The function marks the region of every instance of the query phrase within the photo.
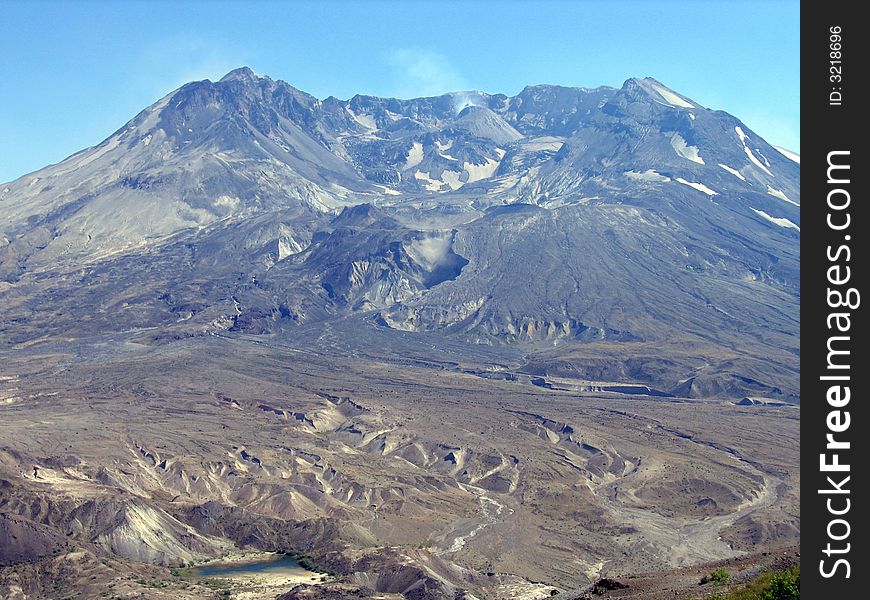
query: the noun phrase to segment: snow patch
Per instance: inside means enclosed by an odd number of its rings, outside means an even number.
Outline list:
[[[466,162],[463,165],[464,170],[468,173],[468,183],[470,183],[492,177],[500,165],[500,161],[496,161],[488,157],[483,165]]]
[[[419,142],[413,142],[412,147],[408,153],[405,164],[404,169],[410,169],[419,165],[422,161],[424,157],[423,145]]]
[[[755,156],[752,151],[748,146],[744,146],[744,150],[746,154],[750,160],[752,162],[761,169],[769,175],[773,176],[769,169],[760,162]]]
[[[796,206],[800,206],[800,204],[791,200],[787,197],[785,193],[768,185],[767,188],[767,192],[768,194],[783,200]]]
[[[686,108],[695,108],[695,106],[688,102],[680,96],[655,81],[649,79],[645,79],[640,82],[642,86],[654,92],[665,101],[664,102],[673,107]]]
[[[357,114],[350,109],[350,107],[345,108],[347,111],[355,121],[370,131],[378,129],[377,125],[373,116],[365,114]]]
[[[758,160],[747,144],[749,137],[739,126],[735,126],[735,130],[744,148],[745,153],[751,162],[761,169],[770,176],[774,176],[767,167]]]
[[[705,164],[704,160],[700,157],[698,147],[688,145],[685,139],[680,135],[675,133],[671,138],[671,144],[675,151],[682,157],[699,164]]]
[[[452,190],[458,189],[465,184],[460,180],[462,173],[456,171],[446,170],[442,172],[441,177],[442,181],[448,185]]]
[[[719,193],[711,189],[705,185],[701,183],[693,182],[688,181],[682,178],[676,178],[675,181],[693,188],[706,194],[709,196],[719,195],[717,194]]]
[[[793,152],[784,148],[776,146],[772,147],[791,160],[800,165],[800,155]]]
[[[427,190],[432,191],[439,191],[442,185],[442,181],[430,179],[429,173],[418,171],[415,174],[415,179],[420,181],[425,182],[425,186]]]
[[[668,177],[660,174],[653,169],[649,169],[643,172],[628,171],[623,174],[630,179],[637,181],[652,182],[669,182],[672,180]]]
[[[793,228],[800,232],[800,227],[786,218],[774,217],[763,211],[750,207],[756,213],[760,216],[769,221],[781,227],[788,228]]]
[[[442,144],[441,142],[436,140],[434,143],[439,155],[443,158],[454,161],[459,161],[456,158],[446,153],[446,151],[453,147],[453,141],[451,140],[446,144]]]
[[[377,184],[375,184],[376,187],[382,190],[385,194],[390,195],[402,195],[402,193],[392,188],[383,185]]]
[[[737,170],[731,167],[721,163],[717,165],[737,177],[742,181],[746,181],[745,177]]]

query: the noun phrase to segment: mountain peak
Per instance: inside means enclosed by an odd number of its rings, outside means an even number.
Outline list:
[[[399,225],[396,221],[382,209],[377,207],[370,203],[365,203],[356,205],[344,207],[340,213],[331,221],[330,225],[335,228],[365,228],[377,222],[384,226]]]
[[[631,78],[626,81],[622,87],[622,91],[633,93],[642,92],[658,103],[667,105],[677,108],[695,108],[696,105],[683,96],[674,91],[652,77],[646,77],[644,78]]]
[[[485,106],[468,105],[458,115],[454,125],[457,129],[466,131],[475,137],[490,140],[498,144],[506,144],[520,139],[524,136],[501,117]]]
[[[253,82],[262,79],[269,79],[256,73],[252,69],[246,66],[245,66],[234,69],[220,79],[220,82],[235,81]]]

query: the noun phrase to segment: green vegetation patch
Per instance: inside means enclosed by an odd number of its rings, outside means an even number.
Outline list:
[[[726,594],[715,594],[706,597],[706,600],[800,600],[800,568],[796,566],[785,570],[765,573],[745,585]],[[707,582],[714,581],[713,576],[716,572],[708,578]]]

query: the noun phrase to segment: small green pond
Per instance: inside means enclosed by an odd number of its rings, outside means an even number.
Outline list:
[[[193,575],[203,577],[237,579],[247,579],[258,576],[281,577],[295,578],[302,577],[320,580],[321,575],[306,569],[287,556],[279,555],[272,559],[247,562],[227,563],[217,563],[193,568],[190,572]]]

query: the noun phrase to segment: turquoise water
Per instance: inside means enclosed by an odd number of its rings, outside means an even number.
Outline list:
[[[281,556],[274,559],[243,563],[235,563],[217,564],[193,568],[193,574],[204,577],[233,578],[248,578],[259,575],[280,576],[306,576],[319,579],[320,575],[306,569],[288,557]]]

